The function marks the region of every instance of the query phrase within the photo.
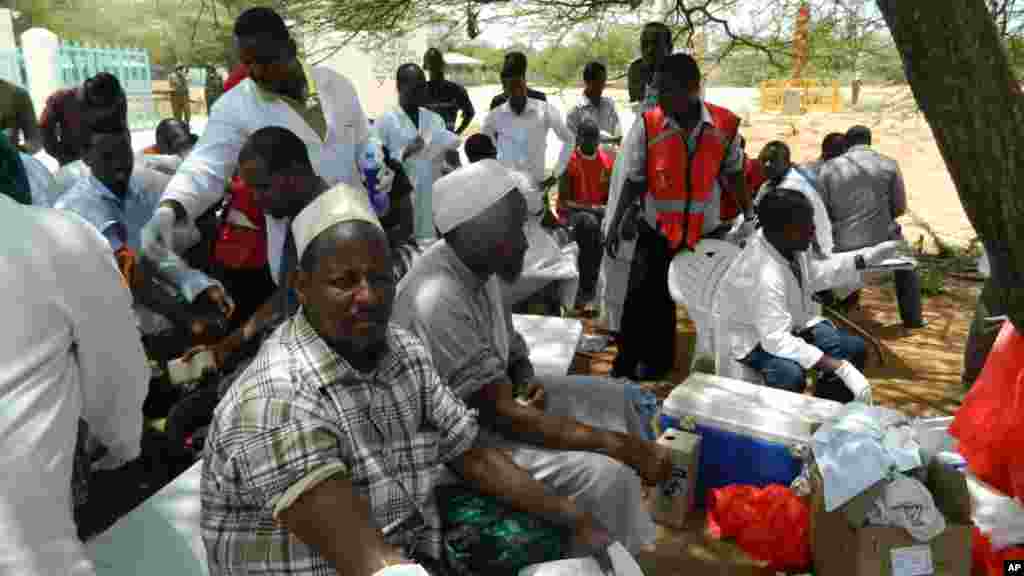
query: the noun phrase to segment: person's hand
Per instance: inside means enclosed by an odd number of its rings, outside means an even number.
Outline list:
[[[756,230],[756,220],[752,217],[748,219],[746,217],[737,230],[736,236],[738,240],[742,240],[748,238],[754,234]]]
[[[590,514],[585,512],[580,514],[573,524],[572,533],[571,556],[576,557],[596,556],[605,552],[613,541],[609,531],[595,518]]]
[[[542,412],[544,411],[546,404],[546,393],[542,385],[537,380],[531,380],[528,385],[525,397],[525,401],[526,405]]]
[[[402,160],[405,161],[410,157],[422,151],[425,147],[425,142],[421,135],[417,135],[415,139],[407,145],[402,154]]]
[[[211,345],[202,345],[193,347],[188,350],[181,356],[181,360],[187,363],[191,363],[196,356],[207,351],[212,353],[214,364],[213,369],[220,370],[224,367],[225,353],[221,343]]]
[[[217,307],[224,316],[226,318],[230,319],[235,311],[235,304],[233,300],[221,286],[214,284],[209,287],[200,294],[198,298],[204,298]]]
[[[168,206],[159,206],[149,222],[144,227],[141,233],[141,251],[145,254],[157,254],[162,249],[173,251],[174,241],[174,230],[176,218],[174,209]]]
[[[607,256],[612,259],[616,259],[620,241],[618,221],[614,221],[610,224],[608,233],[604,240],[604,245]]]
[[[626,436],[625,441],[621,448],[621,453],[615,458],[635,469],[645,484],[653,485],[670,479],[672,472],[672,450],[668,447],[632,436]]]
[[[854,396],[855,400],[871,404],[871,388],[869,383],[862,373],[851,363],[844,359],[834,373],[850,391]]]
[[[545,190],[553,186],[557,183],[558,179],[555,175],[551,175],[540,182],[538,186],[541,190]]]
[[[904,247],[904,243],[900,241],[886,241],[870,247],[866,248],[861,251],[866,266],[870,267],[879,265],[884,261],[899,254]]]

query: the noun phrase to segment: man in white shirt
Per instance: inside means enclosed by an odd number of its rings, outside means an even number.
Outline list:
[[[436,238],[431,207],[431,195],[435,176],[440,174],[434,168],[435,161],[440,159],[444,152],[457,150],[461,140],[446,128],[445,120],[438,114],[422,106],[426,85],[426,75],[420,67],[412,62],[400,66],[396,73],[396,83],[399,94],[399,106],[383,115],[374,122],[373,129],[380,141],[395,157],[399,158],[414,187],[414,235],[419,241]]]
[[[814,237],[813,208],[803,192],[782,188],[766,191],[760,203],[759,212],[762,229],[754,235],[722,279],[719,305],[722,315],[722,332],[731,358],[746,364],[761,374],[767,386],[800,393],[805,389],[805,371],[814,368],[821,374],[816,385],[815,396],[843,402],[870,400],[870,387],[861,372],[866,358],[865,344],[859,337],[847,334],[819,316],[812,298],[815,292],[855,280],[861,270],[892,255],[900,246],[895,242],[887,242],[875,247],[826,259],[807,258],[807,252]]]
[[[510,169],[524,172],[532,178],[534,185],[543,190],[555,183],[565,170],[575,145],[575,135],[567,127],[558,109],[549,103],[529,97],[525,77],[525,66],[518,66],[516,60],[510,60],[502,71],[502,81],[508,87],[509,97],[507,101],[487,114],[480,132],[492,138],[498,151],[498,161]],[[553,131],[563,144],[551,177],[546,176],[547,133]],[[539,196],[527,199],[531,213],[539,212],[543,207]]]
[[[4,317],[7,324],[0,338],[0,394],[5,400],[0,416],[0,574],[91,575],[95,572],[78,539],[72,519],[71,482],[73,457],[80,417],[88,424],[90,432],[109,449],[99,466],[117,467],[139,456],[142,427],[142,404],[148,389],[149,370],[131,311],[132,298],[122,283],[109,244],[94,228],[75,215],[46,208],[23,206],[6,197],[0,197],[0,227],[15,240],[0,245],[0,272],[5,280]]]
[[[607,69],[601,62],[593,61],[584,66],[583,72],[584,91],[579,101],[567,115],[566,124],[571,133],[577,134],[580,123],[584,117],[589,117],[596,123],[600,131],[600,143],[605,144],[621,144],[622,134],[619,116],[614,103],[611,99],[603,96],[607,78]]]
[[[369,134],[368,122],[352,83],[325,66],[308,68],[297,59],[297,46],[280,16],[268,7],[246,9],[236,20],[234,34],[241,63],[249,67],[249,77],[217,100],[202,135],[169,184],[160,205],[143,234],[142,252],[145,257],[159,261],[167,250],[181,249],[173,241],[175,225],[193,221],[223,199],[226,183],[237,167],[239,152],[249,135],[265,126],[280,126],[289,129],[301,138],[319,175],[330,185],[342,182],[361,187],[362,176],[357,167],[357,158],[365,152]],[[272,276],[279,285],[283,284],[280,269],[288,222],[267,216],[269,261]],[[393,172],[382,170],[377,185],[378,191],[389,191]]]
[[[562,250],[549,233],[541,227],[540,222],[549,208],[546,201],[546,192],[564,174],[575,146],[575,135],[566,127],[559,110],[549,103],[529,96],[525,79],[526,65],[523,59],[508,58],[502,71],[502,80],[509,94],[508,100],[488,113],[484,121],[481,133],[492,138],[497,149],[497,159],[503,165],[522,174],[527,181],[521,187],[526,198],[529,216],[527,221],[529,245],[523,277],[506,293],[507,303],[511,304],[553,280],[561,281],[560,299],[562,307],[571,308],[575,301],[579,275],[576,263],[577,249],[573,244],[569,250]],[[552,130],[563,144],[551,176],[546,176],[547,134]]]

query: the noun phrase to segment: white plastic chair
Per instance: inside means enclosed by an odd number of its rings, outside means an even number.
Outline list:
[[[675,302],[686,307],[689,317],[696,324],[697,336],[694,358],[713,353],[714,345],[713,331],[715,326],[712,317],[714,298],[721,280],[730,265],[740,253],[740,247],[728,242],[711,239],[703,239],[698,242],[693,251],[680,252],[671,262],[668,276],[669,292]]]

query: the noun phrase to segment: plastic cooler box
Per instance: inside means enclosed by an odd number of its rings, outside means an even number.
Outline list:
[[[702,437],[697,479],[696,503],[702,505],[708,490],[734,484],[763,486],[774,483],[788,486],[800,473],[805,459],[810,453],[809,445],[815,426],[835,418],[843,405],[837,402],[771,388],[738,380],[698,373],[690,376],[673,390],[663,403],[658,420],[660,431],[671,427],[698,434]]]

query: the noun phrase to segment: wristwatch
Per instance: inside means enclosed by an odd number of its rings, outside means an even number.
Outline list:
[[[856,270],[865,270],[867,267],[866,262],[862,254],[856,254],[854,260]]]

